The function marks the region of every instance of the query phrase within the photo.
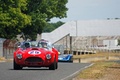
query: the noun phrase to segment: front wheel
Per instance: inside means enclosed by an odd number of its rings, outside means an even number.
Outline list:
[[[58,67],[58,62],[56,62],[56,70]]]
[[[56,63],[56,59],[54,59],[54,63],[52,63],[49,67],[50,70],[55,70],[57,66]]]
[[[15,59],[13,62],[13,69],[16,70],[21,70],[23,68],[15,62]]]

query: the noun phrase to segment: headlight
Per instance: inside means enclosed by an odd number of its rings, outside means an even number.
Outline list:
[[[47,54],[46,57],[47,59],[51,59],[51,54]]]
[[[22,59],[22,54],[16,54],[16,56],[18,59]]]

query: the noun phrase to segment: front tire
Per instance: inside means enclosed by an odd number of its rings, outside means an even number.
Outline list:
[[[51,70],[55,70],[57,66],[56,65],[56,59],[54,59],[54,63],[51,63],[53,64],[49,66],[50,71]]]
[[[15,61],[14,59],[13,65],[13,69],[16,70],[21,70],[23,68],[15,62]]]
[[[58,67],[58,62],[56,62],[56,70]]]

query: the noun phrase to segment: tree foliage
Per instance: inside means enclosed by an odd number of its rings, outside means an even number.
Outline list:
[[[8,39],[15,37],[19,34],[22,33],[24,34],[24,39],[28,39],[28,38],[32,40],[35,40],[37,36],[37,34],[41,34],[43,30],[43,29],[50,20],[55,17],[59,18],[63,18],[66,17],[66,10],[67,12],[66,3],[69,1],[67,0],[0,0],[0,5],[1,3],[0,8],[0,37],[6,38],[10,38]]]
[[[30,16],[23,13],[21,12],[27,9],[26,4],[27,6],[26,0],[0,0],[0,5],[1,3],[0,8],[0,37],[1,37],[5,38],[10,39],[14,37],[21,32],[21,28],[25,27],[23,26],[29,24],[30,24],[31,20],[31,17]]]
[[[48,24],[44,27],[43,32],[50,32],[54,30],[64,24],[64,22],[59,21],[55,23],[46,23]]]
[[[118,39],[118,45],[120,45],[120,39]]]
[[[32,20],[32,22],[31,20],[32,25],[28,25],[23,28],[24,36],[25,34],[26,39],[29,38],[32,40],[36,39],[37,35],[37,34],[41,34],[44,28],[50,20],[51,19],[54,17],[62,18],[66,17],[66,13],[67,9],[65,5],[67,2],[67,0],[62,1],[64,0],[34,0],[36,1],[32,0],[28,0],[28,2],[27,9],[28,9],[25,13],[31,16]]]

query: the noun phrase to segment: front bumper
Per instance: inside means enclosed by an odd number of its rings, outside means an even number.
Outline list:
[[[46,67],[50,66],[53,62],[52,58],[50,59],[43,58],[39,57],[29,57],[22,59],[18,60],[20,59],[15,59],[16,63],[24,67]]]

